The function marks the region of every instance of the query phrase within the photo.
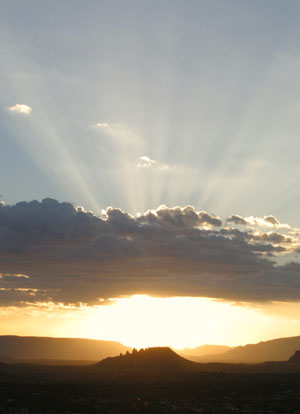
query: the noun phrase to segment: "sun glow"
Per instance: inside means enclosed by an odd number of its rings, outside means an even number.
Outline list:
[[[278,320],[257,308],[241,304],[237,304],[206,298],[176,297],[169,298],[151,297],[147,295],[135,295],[127,298],[111,299],[111,306],[103,306],[92,312],[79,329],[84,330],[84,336],[99,339],[115,340],[132,347],[141,348],[153,346],[171,346],[177,349],[188,347],[194,347],[204,344],[219,344],[236,345],[270,339],[280,335],[280,328],[290,329],[290,335],[297,334],[296,325],[286,319]]]

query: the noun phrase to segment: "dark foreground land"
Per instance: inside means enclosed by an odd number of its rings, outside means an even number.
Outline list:
[[[20,363],[0,364],[0,414],[35,414],[39,413],[50,414],[57,413],[62,414],[105,413],[118,414],[151,413],[155,414],[168,413],[213,413],[217,414],[238,413],[276,413],[281,414],[300,413],[300,351],[296,352],[288,361],[270,362],[255,365],[214,363],[208,364],[201,364],[184,359],[168,348],[151,348],[105,359],[93,365],[81,366],[46,366]]]
[[[195,373],[176,378],[160,381],[117,380],[108,382],[86,383],[40,383],[35,381],[31,383],[11,382],[0,383],[0,414],[71,413],[109,413],[113,414],[138,413],[216,413],[220,414],[235,413],[300,413],[300,374],[287,373],[279,374],[255,374]]]

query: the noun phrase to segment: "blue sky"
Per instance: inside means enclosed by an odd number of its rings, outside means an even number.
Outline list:
[[[171,206],[191,204],[223,216],[228,214],[257,215],[274,214],[296,226],[299,201],[299,172],[298,165],[300,119],[299,80],[299,7],[297,3],[228,1],[100,2],[61,2],[13,1],[1,5],[1,148],[1,193],[6,203],[42,198],[47,196],[85,206],[96,213],[109,205],[122,208],[133,213],[166,204]],[[17,103],[25,104],[33,108],[29,116],[6,110]],[[141,156],[146,156],[157,163],[144,168],[136,167]],[[100,128],[96,124],[108,124],[112,129]]]

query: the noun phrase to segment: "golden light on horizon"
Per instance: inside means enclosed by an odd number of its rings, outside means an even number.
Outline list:
[[[126,298],[111,299],[113,304],[96,308],[83,323],[84,336],[92,338],[114,340],[135,348],[144,348],[152,346],[170,346],[177,349],[188,347],[192,348],[205,344],[223,344],[232,346],[261,341],[278,337],[283,326],[290,331],[290,335],[297,335],[297,326],[287,319],[278,319],[256,307],[251,307],[245,304],[237,304],[208,298],[188,297],[176,297],[164,298],[145,295],[136,295]],[[100,334],[96,333],[98,328]]]
[[[206,344],[237,346],[277,338],[283,336],[294,336],[299,335],[300,314],[300,305],[296,303],[283,303],[277,302],[262,304],[240,304],[207,298],[191,297],[153,297],[146,295],[136,295],[129,297],[109,299],[110,305],[92,306],[66,306],[62,304],[43,303],[25,307],[3,307],[0,311],[0,328],[3,335],[71,337],[76,337],[117,341],[129,346],[137,348],[144,348],[154,346],[169,346],[179,350],[186,347],[192,348]]]

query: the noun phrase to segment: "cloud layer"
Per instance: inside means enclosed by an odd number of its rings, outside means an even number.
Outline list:
[[[91,304],[99,303],[99,299],[141,293],[165,296],[203,296],[245,301],[263,301],[267,300],[300,301],[300,264],[290,260],[280,264],[280,258],[299,254],[299,241],[296,233],[273,216],[252,220],[234,214],[223,222],[218,216],[197,210],[192,206],[169,208],[161,205],[157,210],[148,211],[138,217],[134,217],[117,208],[108,207],[102,216],[98,217],[80,207],[74,208],[71,204],[50,199],[41,201],[21,202],[11,206],[0,204],[0,305],[21,305],[38,302],[84,303]]]

